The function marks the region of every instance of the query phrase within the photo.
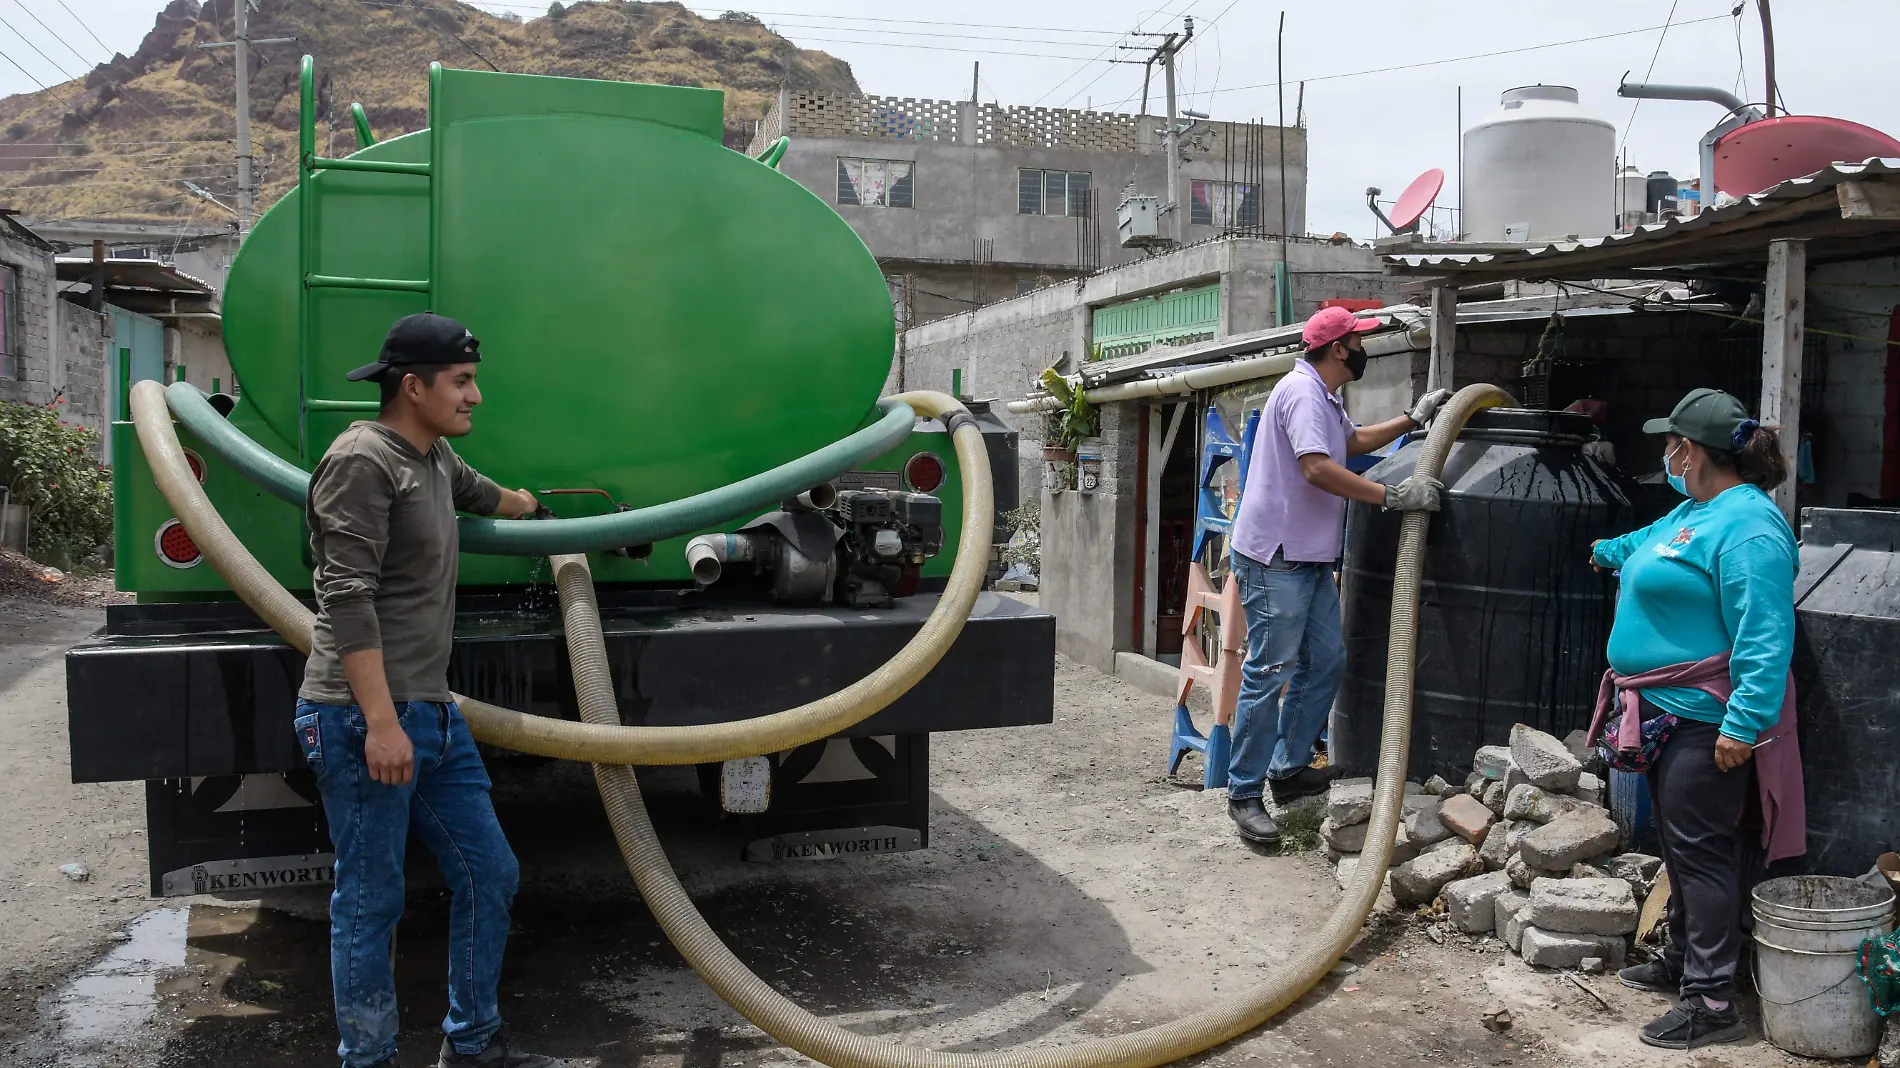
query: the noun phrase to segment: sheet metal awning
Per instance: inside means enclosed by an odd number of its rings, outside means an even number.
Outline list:
[[[174,266],[149,259],[108,259],[103,261],[107,290],[138,289],[178,296],[214,296],[216,290],[208,283],[180,271]],[[61,257],[56,259],[57,278],[62,282],[92,282],[97,265],[88,257]]]
[[[1636,277],[1661,271],[1683,276],[1726,266],[1765,264],[1769,242],[1780,239],[1807,239],[1810,264],[1900,254],[1900,159],[1875,158],[1861,163],[1843,163],[1695,215],[1640,227],[1631,233],[1522,248],[1460,250],[1457,244],[1442,244],[1383,256],[1389,274],[1410,277],[1451,279],[1462,285],[1517,279],[1585,279]]]

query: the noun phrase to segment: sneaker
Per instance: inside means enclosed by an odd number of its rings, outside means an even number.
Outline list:
[[[462,1054],[456,1051],[447,1039],[443,1041],[438,1060],[438,1068],[561,1068],[564,1062],[555,1058],[529,1053],[513,1046],[511,1036],[503,1029],[494,1035],[485,1049],[476,1054]]]
[[[1229,816],[1235,821],[1239,835],[1249,842],[1264,845],[1278,845],[1281,839],[1280,831],[1266,810],[1262,799],[1257,797],[1229,801]]]
[[[1332,783],[1337,777],[1337,770],[1332,768],[1320,769],[1305,767],[1282,779],[1269,779],[1267,784],[1271,790],[1275,803],[1283,806],[1293,801],[1326,793]]]
[[[1733,1005],[1722,1011],[1711,1010],[1701,996],[1691,996],[1681,1000],[1666,1014],[1642,1028],[1639,1037],[1644,1044],[1665,1049],[1690,1050],[1709,1045],[1739,1041],[1747,1037],[1747,1029]]]
[[[1659,956],[1646,963],[1625,968],[1619,971],[1618,978],[1622,985],[1634,989],[1656,993],[1677,994],[1682,976],[1670,968],[1666,960]]]

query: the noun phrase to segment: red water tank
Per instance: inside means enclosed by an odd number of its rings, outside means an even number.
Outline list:
[[[1814,174],[1837,162],[1858,163],[1874,157],[1900,158],[1900,142],[1880,131],[1852,121],[1824,116],[1784,115],[1741,126],[1720,138],[1714,146],[1714,182],[1720,191],[1736,198],[1763,191],[1787,180]]]

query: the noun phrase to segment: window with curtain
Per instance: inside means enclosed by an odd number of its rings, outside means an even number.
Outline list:
[[[1223,227],[1251,227],[1260,225],[1260,188],[1259,184],[1203,180],[1191,181],[1190,223]]]
[[[914,163],[906,161],[840,157],[838,161],[838,204],[872,207],[913,208]]]

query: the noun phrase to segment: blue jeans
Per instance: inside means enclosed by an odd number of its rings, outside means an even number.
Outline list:
[[[413,777],[398,787],[372,780],[363,755],[367,724],[361,708],[299,701],[295,726],[299,743],[317,779],[337,856],[331,908],[331,965],[340,1054],[347,1068],[366,1068],[395,1054],[399,1022],[390,945],[404,905],[404,862],[408,837],[413,832],[436,856],[451,894],[448,1013],[441,1027],[456,1050],[469,1055],[481,1051],[500,1027],[497,987],[519,866],[498,824],[489,796],[490,780],[462,715],[454,704],[420,701],[397,704],[398,717],[414,748]]]
[[[1237,582],[1247,623],[1248,647],[1233,726],[1228,792],[1232,801],[1262,797],[1265,779],[1285,779],[1309,764],[1337,693],[1344,665],[1338,589],[1329,563],[1291,563],[1278,553],[1266,564],[1234,551],[1231,555],[1231,580]]]

